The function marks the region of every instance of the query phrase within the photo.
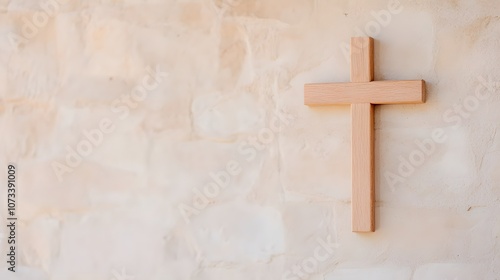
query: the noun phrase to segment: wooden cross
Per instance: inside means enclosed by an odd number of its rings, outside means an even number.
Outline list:
[[[373,104],[398,104],[425,103],[425,81],[421,80],[411,81],[374,81],[373,39],[366,37],[351,38],[351,83],[306,84],[304,88],[305,92],[304,99],[305,104],[311,106],[319,106],[341,104],[351,104],[352,135],[352,232],[373,232],[375,228],[374,202],[375,198],[374,179],[374,127]]]

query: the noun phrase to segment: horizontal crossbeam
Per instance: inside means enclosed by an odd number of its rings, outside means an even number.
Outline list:
[[[378,81],[355,83],[337,83],[315,84],[306,84],[304,87],[305,92],[304,99],[305,104],[311,106],[320,106],[340,104],[366,103],[377,104],[402,104],[425,103],[425,82],[422,80],[416,80],[414,81]]]

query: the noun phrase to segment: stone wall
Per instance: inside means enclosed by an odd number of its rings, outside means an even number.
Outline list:
[[[500,132],[500,69],[500,4],[494,0],[398,1],[300,0],[224,0],[184,1],[162,0],[0,0],[0,118],[3,171],[0,195],[0,249],[0,279],[45,280],[132,280],[300,279],[321,280],[354,279],[466,279],[500,279]],[[425,79],[429,96],[426,104],[377,106],[375,111],[376,159],[376,233],[367,234],[351,233],[350,106],[312,108],[303,105],[303,84],[349,81],[349,41],[351,36],[375,37],[375,80]],[[11,161],[16,168],[16,273],[9,271],[8,259],[10,230],[7,226],[7,164]]]

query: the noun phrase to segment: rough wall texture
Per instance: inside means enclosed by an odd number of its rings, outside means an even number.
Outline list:
[[[0,123],[2,153],[0,279],[46,280],[283,279],[440,279],[500,279],[500,179],[499,88],[500,2],[493,0],[401,1],[295,0],[222,0],[190,1],[156,0],[62,0],[18,1],[0,0]],[[348,45],[350,37],[365,34],[375,38],[375,79],[426,79],[429,99],[426,104],[377,106],[375,113],[376,140],[377,232],[370,234],[355,234],[350,231],[350,115],[348,106],[310,108],[303,105],[303,83],[349,81]],[[16,274],[7,270],[8,236],[7,219],[7,162],[17,165]]]

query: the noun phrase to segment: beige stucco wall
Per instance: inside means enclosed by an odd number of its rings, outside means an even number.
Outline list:
[[[0,0],[0,122],[3,170],[0,197],[0,279],[59,280],[309,279],[314,280],[361,279],[500,279],[500,132],[500,69],[500,2],[493,0],[402,1],[292,0],[217,0],[195,1],[144,0],[64,0],[16,1]],[[376,233],[356,234],[350,231],[350,106],[310,108],[303,105],[303,84],[308,83],[349,81],[348,45],[350,37],[364,34],[375,38],[375,79],[425,79],[429,96],[426,104],[377,106],[376,111]],[[8,272],[7,177],[7,162],[14,162],[17,168],[17,246],[16,273]]]

